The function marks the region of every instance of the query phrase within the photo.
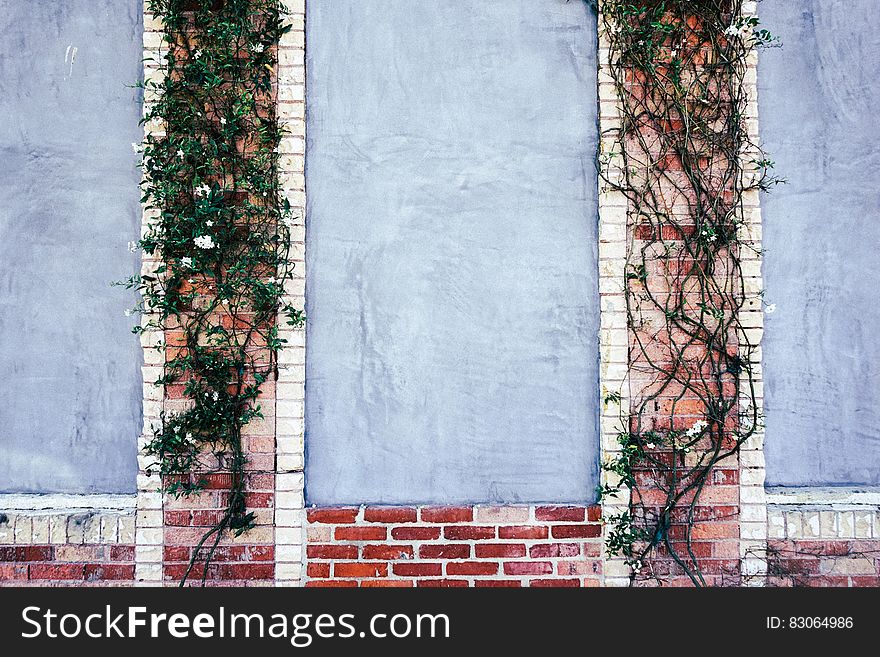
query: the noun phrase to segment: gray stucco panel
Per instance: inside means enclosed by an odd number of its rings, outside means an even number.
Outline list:
[[[503,0],[415,2],[400,0],[324,0],[310,4],[307,20],[307,191],[307,500],[316,504],[362,503],[579,502],[593,500],[597,480],[598,410],[597,172],[596,21],[585,2],[557,0]]]
[[[877,110],[880,105],[880,14],[876,0],[764,0],[759,6],[764,24],[784,41],[783,48],[762,52],[759,72],[761,125],[764,144],[788,184],[763,197],[766,301],[778,309],[767,317],[763,352],[766,382],[766,460],[768,485],[880,485],[880,363],[877,334],[880,318],[880,151],[877,138]]]
[[[137,437],[141,429],[141,350],[137,337],[129,332],[134,320],[122,314],[136,299],[109,285],[139,270],[138,254],[127,252],[126,243],[139,237],[139,174],[131,143],[141,141],[139,92],[129,87],[142,77],[142,4],[136,0],[0,0],[0,229],[0,481],[0,492],[122,493],[135,491]]]

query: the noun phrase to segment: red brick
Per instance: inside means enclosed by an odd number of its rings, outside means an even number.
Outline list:
[[[500,539],[544,539],[548,537],[549,533],[548,527],[542,526],[509,526],[505,527],[500,527],[498,531]]]
[[[540,521],[555,521],[584,522],[586,515],[586,510],[584,507],[564,506],[547,506],[535,508],[535,518]]]
[[[496,538],[495,528],[490,526],[472,526],[463,525],[459,526],[448,526],[444,528],[444,537],[451,540],[478,540]]]
[[[130,580],[134,578],[134,572],[135,568],[133,564],[89,564],[85,566],[84,575],[85,580],[90,581],[117,580]]]
[[[305,583],[305,587],[316,588],[355,588],[359,585],[357,581],[333,580],[311,580]]]
[[[529,581],[529,587],[580,587],[580,582],[576,579],[537,579]]]
[[[419,557],[423,559],[466,559],[470,557],[470,546],[459,544],[431,544],[429,545],[422,545],[419,549]]]
[[[447,575],[475,575],[484,576],[497,574],[499,565],[498,563],[488,562],[475,562],[466,561],[462,562],[451,562],[446,565],[446,571]]]
[[[411,588],[415,585],[413,580],[403,580],[381,579],[376,580],[365,580],[361,582],[361,587],[366,588],[376,588],[380,587],[385,588]]]
[[[338,545],[315,544],[306,546],[307,557],[313,559],[357,559],[358,555],[357,547],[352,545]]]
[[[739,538],[739,526],[735,523],[697,523],[692,529],[692,538],[696,540],[701,539]]]
[[[412,558],[414,553],[411,545],[386,545],[366,545],[363,549],[363,558],[373,560],[394,560]]]
[[[450,588],[464,588],[468,587],[468,582],[465,580],[443,579],[430,579],[426,580],[417,580],[417,587]]]
[[[213,577],[229,580],[244,580],[248,581],[259,580],[270,580],[274,578],[274,563],[261,563],[253,562],[251,563],[227,563],[213,564],[208,568]]]
[[[557,572],[561,575],[596,575],[601,574],[602,570],[601,560],[587,560],[585,561],[566,561],[557,563]]]
[[[354,541],[384,540],[387,538],[387,528],[383,527],[342,526],[344,527],[336,527],[334,535],[336,540],[347,541],[349,540]]]
[[[473,521],[473,507],[425,507],[421,509],[421,519],[425,522],[447,523],[468,522]]]
[[[135,555],[135,551],[134,546],[116,545],[110,546],[110,559],[113,561],[134,561]]]
[[[245,503],[248,509],[259,508],[270,508],[274,506],[274,493],[256,492],[249,492],[245,494]],[[252,460],[254,455],[249,455]]]
[[[329,578],[331,573],[331,564],[328,562],[313,562],[307,564],[306,573],[308,577],[317,578]]]
[[[84,566],[81,564],[40,564],[32,564],[29,571],[30,575],[30,579],[63,580],[82,580],[84,575]]]
[[[52,561],[54,552],[52,546],[5,546],[0,548],[0,561],[13,562],[38,561]]]
[[[366,563],[362,562],[350,563],[342,562],[334,564],[334,576],[346,578],[364,578],[387,577],[388,573],[388,564],[384,563]]]
[[[438,563],[409,563],[401,562],[392,564],[393,574],[405,577],[415,577],[438,576],[442,575],[442,564]]]
[[[0,566],[0,583],[4,582],[19,581],[26,581],[28,578],[28,566],[24,564],[10,563],[2,563]]]
[[[522,586],[521,582],[514,580],[474,580],[475,587],[500,588],[517,588]]]
[[[475,545],[475,556],[479,558],[490,558],[497,557],[502,558],[506,557],[509,558],[524,557],[526,554],[526,547],[524,544],[504,543],[478,544]]]
[[[225,511],[215,510],[194,510],[192,513],[192,518],[191,522],[192,526],[201,527],[211,527],[216,525],[221,522],[225,514]]]
[[[166,510],[164,514],[164,524],[167,526],[189,526],[191,523],[192,516],[190,511],[170,510]]]
[[[364,520],[368,522],[387,523],[391,524],[417,522],[417,509],[409,507],[367,507],[364,512]]]
[[[524,561],[520,562],[504,562],[504,573],[508,575],[540,575],[553,573],[553,565],[549,562],[537,562]]]
[[[441,531],[439,527],[396,527],[391,530],[392,538],[398,540],[435,540],[439,538]]]
[[[553,526],[551,531],[553,538],[598,538],[601,534],[601,526],[597,524],[584,524],[582,525],[561,525]]]
[[[529,557],[534,558],[572,557],[580,555],[581,547],[579,543],[551,543],[547,544],[541,544],[532,546],[529,550]]]
[[[360,508],[340,508],[311,508],[307,510],[307,518],[309,523],[338,524],[351,524],[355,522]]]
[[[233,482],[231,473],[206,473],[199,476],[199,480],[203,487],[208,490],[229,490],[232,486]]]

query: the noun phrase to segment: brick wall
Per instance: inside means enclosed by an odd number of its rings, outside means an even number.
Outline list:
[[[880,507],[870,499],[864,504],[841,504],[833,499],[842,497],[840,493],[827,492],[825,504],[815,502],[804,504],[772,504],[768,507],[769,537],[766,549],[766,584],[770,586],[847,587],[880,586]]]
[[[209,584],[341,586],[609,586],[629,584],[629,570],[621,561],[604,555],[599,506],[359,507],[304,509],[303,484],[305,341],[303,331],[283,331],[290,347],[282,353],[277,383],[265,385],[262,403],[267,419],[247,428],[246,447],[251,460],[247,477],[248,507],[257,514],[258,527],[239,538],[225,538],[208,573]],[[840,508],[823,499],[768,505],[764,490],[763,437],[759,433],[745,445],[738,460],[730,460],[716,470],[697,510],[694,546],[709,583],[781,586],[880,586],[880,501],[872,498]],[[156,492],[161,484],[142,456],[136,510],[92,508],[62,509],[5,506],[0,495],[0,585],[174,585],[178,580],[199,538],[224,506],[225,475],[209,475],[206,493],[188,500],[169,499]],[[640,380],[631,374],[630,347],[623,292],[625,252],[634,227],[628,224],[626,198],[604,189],[600,194],[600,214],[601,385],[604,392],[620,392],[623,409],[640,393]],[[279,114],[289,130],[280,147],[283,188],[292,208],[293,259],[297,262],[296,278],[286,288],[288,300],[301,307],[304,300],[305,121],[304,0],[286,0],[294,27],[279,47]],[[164,337],[148,333],[144,335],[144,441],[178,393],[151,385],[162,371],[162,354],[150,348]],[[756,247],[754,254],[744,254],[745,293],[755,295],[763,288],[760,271],[761,217],[757,193],[746,195],[746,221],[742,238]],[[621,405],[607,402],[600,418],[603,459],[615,455]],[[600,118],[604,135],[617,124],[616,94],[603,68],[599,74]],[[652,565],[667,585],[689,583],[662,552]],[[160,55],[161,26],[148,14],[144,39],[146,58]],[[746,306],[743,324],[759,339],[763,320],[759,303]],[[754,92],[746,109],[752,138],[757,137],[757,104]],[[626,498],[605,502],[606,515],[626,508]],[[752,60],[746,83],[755,92],[757,60]],[[600,36],[600,62],[607,62],[607,42]],[[158,67],[147,61],[146,76],[158,75]],[[158,263],[145,261],[145,273]],[[161,131],[161,126],[147,125],[147,131]],[[679,541],[683,525],[673,529]],[[606,152],[614,146],[603,137]]]
[[[313,508],[308,510],[307,577],[306,586],[387,587],[549,587],[601,586],[603,582],[600,508],[577,506],[368,507]]]
[[[0,586],[46,586],[69,585],[79,586],[102,585],[122,586],[131,584],[134,578],[134,514],[129,512],[102,511],[46,512],[20,509],[16,511],[0,512]]]

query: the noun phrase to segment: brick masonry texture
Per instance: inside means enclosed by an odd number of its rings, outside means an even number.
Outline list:
[[[605,556],[600,518],[626,509],[627,499],[606,501],[605,506],[340,507],[303,509],[303,403],[305,343],[303,331],[283,331],[290,348],[282,352],[278,381],[263,387],[266,421],[250,426],[245,444],[251,459],[247,482],[248,505],[257,515],[258,527],[237,539],[225,538],[208,573],[208,585],[402,586],[627,586],[631,572],[620,560]],[[717,469],[698,510],[693,544],[710,584],[770,586],[880,586],[880,506],[876,501],[839,507],[821,500],[793,505],[768,505],[764,488],[763,436],[758,434],[745,445],[738,459]],[[210,475],[206,493],[187,500],[169,499],[156,492],[160,483],[141,457],[136,511],[70,510],[4,508],[0,495],[0,586],[75,586],[176,585],[202,533],[223,506],[224,475]],[[623,292],[625,254],[630,231],[625,197],[606,191],[600,192],[599,225],[601,387],[603,392],[620,392],[624,409],[638,392],[638,380],[630,380],[630,347]],[[289,130],[281,145],[283,190],[293,209],[291,226],[296,273],[286,288],[289,301],[302,308],[304,293],[305,124],[304,117],[305,0],[286,0],[294,27],[279,48],[279,114]],[[144,442],[163,411],[174,406],[174,393],[151,384],[162,374],[161,354],[151,349],[163,336],[144,333]],[[755,296],[763,287],[760,270],[761,218],[757,193],[745,197],[747,222],[742,239],[757,247],[754,257],[744,257],[746,292]],[[616,453],[620,406],[614,403],[605,405],[600,418],[603,459]],[[599,71],[600,117],[603,133],[618,121],[616,94],[604,68]],[[145,15],[145,58],[159,55],[161,24]],[[690,585],[662,553],[653,565],[666,584]],[[764,323],[759,304],[745,308],[744,325],[759,335]],[[752,136],[757,137],[757,103],[753,93],[746,111]],[[600,64],[608,64],[607,42],[600,33]],[[754,93],[757,59],[753,60],[746,83]],[[154,78],[160,71],[148,60],[144,74]],[[159,264],[145,260],[145,274]],[[161,126],[146,126],[146,130],[162,132]],[[154,218],[145,212],[145,225]]]
[[[306,587],[574,587],[603,585],[601,524],[599,506],[569,506],[365,507],[312,508],[308,510]]]
[[[135,521],[133,514],[92,511],[80,511],[68,513],[35,513],[23,511],[16,513],[0,513],[0,586],[56,586],[60,585],[83,586],[99,585],[124,586],[133,584],[135,567],[134,531]]]

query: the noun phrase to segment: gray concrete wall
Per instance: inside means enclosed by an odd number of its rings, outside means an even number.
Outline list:
[[[581,501],[594,500],[598,446],[597,423],[597,174],[596,21],[580,0],[493,0],[414,2],[407,0],[324,0],[311,3],[308,11],[307,280],[308,339],[306,445],[308,503],[425,503]]]
[[[136,469],[136,439],[141,429],[141,349],[124,310],[134,304],[134,297],[109,284],[138,270],[138,254],[129,253],[125,245],[139,236],[139,174],[131,144],[140,140],[140,94],[127,86],[142,78],[142,4],[137,0],[0,0],[0,255],[0,447],[0,492],[134,492]]]
[[[877,138],[877,111],[880,106],[880,7],[875,0],[764,0],[759,6],[764,24],[784,40],[784,48],[762,52],[759,71],[761,125],[764,144],[777,164],[777,172],[790,182],[764,197],[764,272],[767,303],[776,304],[777,311],[766,316],[764,359],[766,382],[766,460],[769,485],[815,485],[880,484],[880,357],[876,332],[880,323],[880,149]]]

